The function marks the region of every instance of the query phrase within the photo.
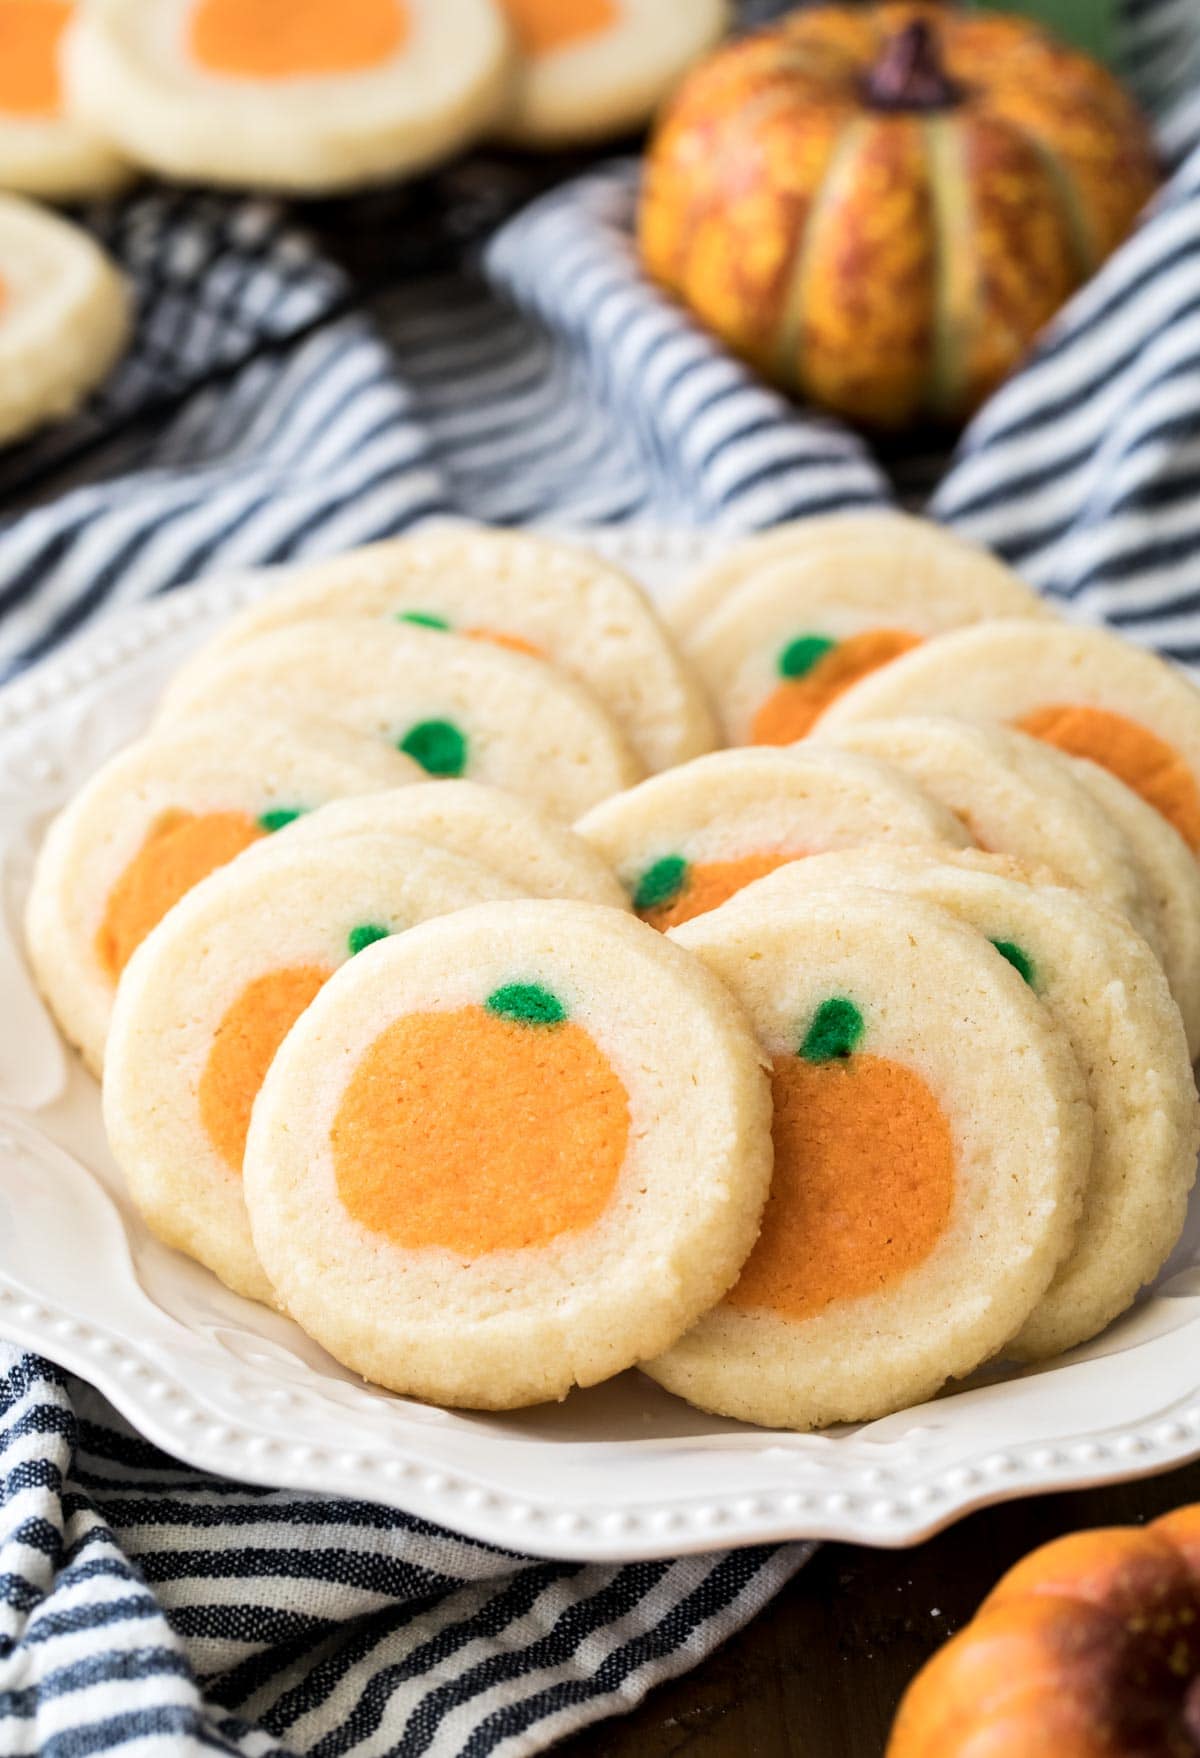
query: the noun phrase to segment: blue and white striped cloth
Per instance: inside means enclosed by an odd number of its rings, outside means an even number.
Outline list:
[[[0,675],[12,674],[116,604],[146,597],[218,569],[326,554],[452,511],[498,521],[610,522],[640,518],[748,530],[819,509],[885,503],[933,469],[929,460],[891,460],[891,476],[856,435],[797,410],[756,382],[639,279],[630,242],[634,170],[615,164],[550,193],[499,230],[473,269],[412,277],[356,303],[346,277],[272,204],[155,192],[88,216],[133,277],[141,306],[135,350],[85,414],[0,458]],[[0,1347],[0,1752],[66,1758],[111,1751],[374,1758],[515,1758],[637,1701],[655,1682],[689,1668],[760,1608],[805,1558],[802,1545],[619,1568],[579,1567],[506,1555],[391,1511],[207,1479],[141,1441],[92,1390],[37,1358]],[[1186,660],[1200,662],[1200,28],[1195,0],[1126,0],[1126,60],[1158,114],[1174,177],[1136,235],[1062,315],[1029,365],[992,400],[939,471],[931,510],[1009,558],[1039,586]]]

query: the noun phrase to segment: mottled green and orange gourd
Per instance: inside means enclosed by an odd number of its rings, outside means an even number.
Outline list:
[[[1044,323],[1127,235],[1158,179],[1150,133],[1131,100],[1106,69],[1023,18],[899,1],[863,7],[817,5],[711,55],[688,76],[665,113],[648,154],[639,219],[640,251],[648,271],[739,353],[786,389],[868,425],[895,429],[917,421],[960,422],[1013,370]]]

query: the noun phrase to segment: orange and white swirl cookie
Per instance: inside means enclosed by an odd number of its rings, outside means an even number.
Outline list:
[[[635,581],[594,554],[525,533],[454,527],[384,542],[289,571],[286,582],[236,617],[178,674],[177,687],[186,690],[231,649],[268,630],[302,620],[332,616],[380,618],[454,632],[549,661],[589,688],[611,715],[649,771],[663,769],[712,749],[717,742],[716,724],[701,685]]]
[[[377,741],[302,715],[229,712],[213,718],[197,718],[128,745],[100,768],[50,825],[38,855],[26,911],[26,941],[38,984],[62,1029],[97,1075],[100,1071],[117,980],[135,949],[171,906],[208,873],[310,809],[343,795],[372,792],[424,778],[417,764]]]
[[[627,910],[630,900],[611,868],[589,844],[536,803],[500,789],[462,780],[427,781],[382,793],[338,800],[298,819],[285,832],[289,841],[380,829],[416,837],[485,864],[507,877],[529,898],[568,898]]]
[[[441,1403],[505,1409],[565,1396],[573,1385],[593,1384],[668,1346],[732,1284],[757,1234],[771,1169],[770,1090],[752,1030],[737,1002],[700,963],[626,915],[595,906],[552,900],[491,905],[457,913],[376,948],[337,974],[287,1038],[263,1086],[246,1146],[245,1189],[255,1242],[283,1306],[344,1365],[383,1385]]]
[[[819,723],[822,731],[837,732],[866,720],[920,713],[960,714],[1006,722],[1071,755],[1087,758],[1110,770],[1163,814],[1200,858],[1200,692],[1181,669],[1107,631],[1052,622],[1009,621],[960,630],[936,638],[859,683],[833,703]]]
[[[398,175],[444,158],[492,122],[508,97],[510,48],[505,21],[491,0],[245,0],[87,0],[64,46],[70,109],[134,161],[167,176],[200,182],[306,191],[336,190]]]
[[[101,194],[119,187],[130,174],[128,167],[104,139],[65,112],[59,61],[62,42],[76,9],[73,0],[0,0],[0,188],[26,195],[52,199],[72,199]]]
[[[1099,1333],[1159,1271],[1182,1233],[1200,1145],[1200,1112],[1183,1025],[1157,960],[1124,919],[1074,890],[1022,882],[1009,874],[1006,864],[982,853],[872,848],[815,857],[750,887],[736,902],[748,911],[848,886],[875,886],[917,897],[948,910],[984,935],[1011,962],[1064,1030],[1083,1073],[1095,1123],[1093,1153],[1075,1242],[1044,1295],[1004,1353],[1037,1360],[1070,1348]]]
[[[871,759],[806,746],[785,750],[737,750],[712,754],[647,781],[591,810],[575,827],[614,870],[642,918],[663,930],[718,906],[743,887],[780,866],[819,851],[877,841],[967,846],[971,840],[957,818],[895,769]]]
[[[738,1282],[723,1302],[645,1370],[664,1386],[704,1409],[772,1426],[801,1429],[876,1418],[924,1399],[995,1353],[1030,1316],[1072,1244],[1092,1151],[1093,1119],[1079,1069],[1065,1035],[1017,971],[983,935],[924,901],[871,889],[843,888],[751,907],[742,899],[672,931],[670,938],[705,962],[745,1005],[773,1067],[775,1166],[762,1232]]]
[[[617,726],[591,692],[546,662],[458,635],[382,620],[331,617],[303,621],[267,631],[230,650],[201,674],[180,678],[164,697],[159,720],[168,724],[199,712],[274,707],[301,699],[310,711],[370,735],[412,757],[430,776],[474,779],[532,797],[567,821],[639,778],[643,769]]]
[[[337,967],[375,942],[434,916],[488,900],[519,895],[516,887],[484,866],[411,838],[380,832],[291,844],[280,838],[253,850],[202,881],[164,917],[129,960],[114,1008],[104,1075],[104,1116],[110,1147],[143,1216],[157,1236],[206,1264],[234,1291],[269,1301],[272,1292],[252,1246],[241,1187],[242,1157],[253,1105],[271,1060],[290,1028]]]

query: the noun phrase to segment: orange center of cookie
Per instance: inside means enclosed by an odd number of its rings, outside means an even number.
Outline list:
[[[630,1123],[628,1096],[611,1064],[586,1031],[568,1020],[541,1026],[471,1006],[453,1011],[409,1014],[393,1022],[368,1049],[346,1087],[332,1128],[332,1148],[337,1190],[354,1219],[406,1250],[440,1246],[467,1260],[497,1251],[535,1247],[595,1223],[611,1198],[626,1157]]]
[[[735,1307],[768,1309],[791,1319],[806,1319],[835,1301],[876,1293],[898,1282],[928,1256],[948,1223],[953,1198],[955,1161],[949,1123],[923,1079],[900,1063],[866,1054],[815,1063],[790,1054],[775,1058],[773,1079],[775,1167],[762,1233],[728,1301]]]
[[[198,815],[182,811],[169,811],[160,818],[137,853],[112,888],[95,942],[96,954],[104,970],[115,981],[142,940],[176,902],[206,875],[228,862],[265,833],[248,815],[234,811]]]
[[[1172,746],[1140,724],[1112,711],[1085,705],[1050,705],[1032,712],[1016,723],[1022,730],[1072,755],[1088,758],[1112,772],[1159,811],[1178,830],[1193,851],[1200,852],[1200,791],[1187,764]]]
[[[378,67],[399,53],[409,34],[409,20],[401,0],[199,0],[190,18],[189,49],[193,58],[208,71],[225,76],[263,79],[348,75]]]
[[[921,637],[901,630],[881,629],[867,631],[833,644],[811,643],[824,649],[797,673],[788,669],[793,651],[806,658],[804,640],[797,642],[780,657],[783,681],[758,708],[751,725],[751,743],[766,745],[786,745],[805,737],[834,700],[863,677],[920,644]]]
[[[752,853],[732,860],[687,865],[679,892],[668,900],[638,910],[638,914],[653,927],[663,931],[716,908],[746,886],[789,862],[803,857],[795,852]]]
[[[522,53],[532,57],[547,54],[608,30],[619,22],[620,10],[616,0],[502,0]]]
[[[0,112],[27,117],[48,117],[58,114],[61,106],[58,56],[61,37],[70,19],[72,8],[66,0],[0,0]]]
[[[231,1170],[240,1173],[253,1104],[272,1061],[286,1034],[332,973],[317,966],[299,966],[273,971],[249,983],[221,1020],[214,1037],[199,1085],[198,1098],[201,1121],[211,1144]]]

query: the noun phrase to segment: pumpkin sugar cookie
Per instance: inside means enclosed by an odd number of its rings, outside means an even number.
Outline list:
[[[129,176],[129,168],[104,139],[65,113],[59,67],[60,46],[75,10],[73,0],[0,0],[0,188],[26,195],[50,199],[76,199],[105,193],[121,186]]]
[[[717,728],[698,678],[680,655],[636,581],[588,552],[522,532],[457,527],[402,537],[289,571],[287,582],[236,616],[180,675],[180,687],[187,688],[232,648],[270,629],[296,621],[331,616],[370,616],[452,631],[550,661],[588,688],[607,709],[649,771],[666,768],[714,748]]]
[[[716,907],[746,885],[778,867],[819,851],[871,842],[967,845],[970,839],[959,820],[895,769],[873,760],[806,746],[787,750],[745,749],[716,753],[649,780],[593,809],[575,825],[577,831],[617,873],[640,916],[654,926],[664,930]]]
[[[782,560],[757,570],[708,615],[688,639],[688,649],[717,707],[729,743],[788,745],[809,733],[826,707],[854,682],[938,632],[994,618],[1051,615],[1028,587],[997,564],[918,576],[868,565],[859,550],[847,545],[841,552]]]
[[[759,1051],[742,1009],[703,966],[626,914],[558,900],[488,905],[430,923],[371,951],[337,974],[286,1040],[261,1091],[245,1152],[245,1190],[256,1245],[285,1309],[346,1367],[392,1389],[446,1404],[505,1409],[566,1396],[666,1347],[729,1288],[755,1239],[771,1173],[770,1094]]]
[[[1065,1033],[1082,1071],[1095,1125],[1092,1157],[1076,1239],[1041,1301],[1003,1353],[1029,1360],[1045,1358],[1090,1339],[1125,1309],[1165,1263],[1182,1230],[1200,1146],[1200,1110],[1182,1023],[1159,964],[1123,918],[1073,890],[1025,883],[1010,877],[1004,864],[982,853],[872,848],[815,857],[750,887],[736,902],[748,911],[859,885],[899,891],[945,909],[987,937],[1013,964]]]
[[[865,594],[871,606],[918,605],[926,591],[934,602],[947,595],[966,603],[1012,604],[1003,615],[1037,616],[1042,602],[999,558],[934,522],[888,509],[872,508],[808,517],[789,522],[740,541],[686,582],[671,598],[664,613],[687,651],[704,630],[708,618],[723,610],[742,589],[768,570],[781,576],[794,568],[804,590],[815,590],[818,582],[826,584],[825,599],[859,603]]]
[[[201,881],[158,925],[129,960],[115,1003],[104,1075],[104,1116],[110,1147],[143,1216],[156,1236],[204,1263],[236,1292],[269,1301],[272,1292],[252,1247],[242,1194],[241,1163],[252,1107],[270,1061],[290,1028],[337,967],[379,940],[435,915],[519,893],[509,882],[480,864],[400,835],[364,833],[296,844],[275,838]]]
[[[123,748],[94,774],[51,824],[39,852],[26,909],[26,942],[39,987],[68,1039],[79,1047],[87,1065],[99,1075],[116,982],[138,944],[177,900],[205,875],[298,816],[339,796],[394,787],[424,777],[418,765],[375,740],[304,716],[228,713],[181,723]]]
[[[813,741],[893,764],[965,823],[974,841],[985,850],[1012,857],[1027,866],[1047,868],[1063,883],[1081,888],[1125,915],[1160,955],[1163,949],[1159,914],[1135,849],[1121,829],[1059,755],[1026,736],[998,726],[933,714],[827,728],[823,721]]]
[[[501,0],[514,32],[519,54],[513,89],[500,131],[506,138],[526,146],[560,147],[602,138],[642,126],[689,65],[719,38],[730,16],[727,0],[688,0],[687,5],[663,5],[660,0]]]
[[[48,421],[70,414],[107,374],[127,341],[130,321],[127,287],[105,254],[83,230],[40,207],[13,196],[0,194],[0,445],[13,440]]]
[[[1087,758],[1110,770],[1163,814],[1200,858],[1200,692],[1179,668],[1105,630],[1048,622],[1008,621],[959,630],[936,638],[853,686],[827,710],[818,726],[834,733],[865,720],[916,713],[960,714],[1005,722],[1071,755]]]
[[[344,189],[416,170],[448,155],[491,123],[506,99],[510,67],[508,32],[492,0],[286,0],[87,0],[65,44],[65,74],[72,112],[113,142],[131,159],[166,176],[204,183],[318,192]]]
[[[464,780],[445,780],[408,786],[386,793],[338,800],[297,820],[287,831],[288,841],[368,830],[384,830],[413,836],[487,865],[534,898],[562,897],[628,910],[629,898],[614,873],[590,845],[536,803],[504,791]]]
[[[751,907],[742,899],[672,931],[668,937],[706,963],[746,1006],[774,1070],[774,1175],[760,1238],[732,1292],[671,1349],[644,1367],[655,1380],[703,1409],[770,1426],[801,1429],[872,1419],[919,1402],[995,1353],[1028,1318],[1070,1248],[1091,1158],[1093,1116],[1066,1036],[1010,962],[981,935],[944,911],[912,897],[852,887]]]
[[[304,621],[268,631],[231,650],[200,675],[180,679],[165,694],[159,720],[167,724],[194,713],[285,705],[301,696],[307,709],[402,750],[434,778],[466,777],[530,796],[567,821],[639,778],[644,771],[613,721],[590,693],[548,663],[477,640],[411,625],[357,617]]]

